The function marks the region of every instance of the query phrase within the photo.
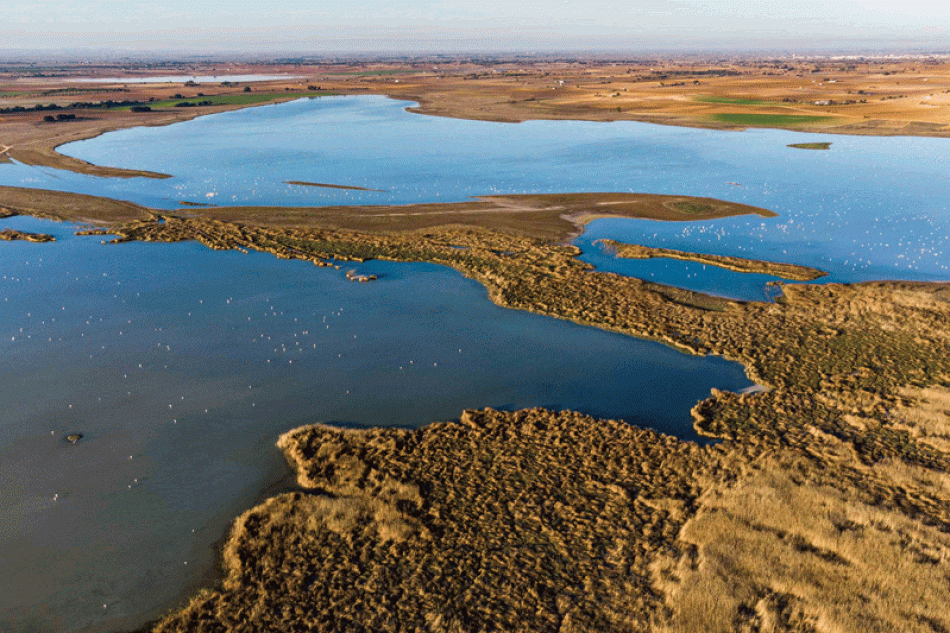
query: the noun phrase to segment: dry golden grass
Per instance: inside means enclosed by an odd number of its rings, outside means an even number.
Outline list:
[[[908,431],[915,440],[927,444],[940,451],[950,454],[950,390],[938,387],[923,388],[904,388],[899,394],[908,400],[896,407],[893,413],[896,420],[895,427]]]
[[[618,422],[598,421],[569,412],[558,414],[537,410],[506,414],[488,410],[463,414],[461,422],[437,424],[415,431],[384,429],[356,432],[317,426],[294,431],[280,440],[307,491],[279,496],[240,517],[224,554],[228,575],[220,591],[201,594],[186,608],[160,624],[155,631],[381,630],[478,631],[646,631],[662,605],[650,587],[648,564],[657,553],[672,547],[687,504],[696,494],[688,475],[702,454],[699,448]]]
[[[698,253],[686,252],[662,248],[655,248],[632,244],[626,244],[612,240],[599,240],[597,244],[602,244],[604,248],[618,257],[634,259],[665,258],[696,262],[739,272],[766,274],[792,280],[812,281],[827,275],[824,271],[808,267],[790,264]]]
[[[950,584],[946,581],[950,560],[950,535],[892,508],[880,507],[855,499],[850,490],[808,461],[782,462],[773,457],[755,462],[750,470],[729,486],[714,486],[698,503],[700,511],[684,528],[679,537],[694,548],[692,555],[677,560],[674,567],[657,566],[660,587],[668,594],[674,617],[661,631],[814,631],[823,633],[917,631],[930,633],[950,628]]]

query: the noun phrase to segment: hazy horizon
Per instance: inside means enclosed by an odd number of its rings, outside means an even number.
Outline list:
[[[805,53],[926,51],[935,52],[950,50],[950,3],[924,0],[911,4],[862,0],[845,0],[835,3],[813,0],[643,0],[633,3],[608,0],[546,4],[532,0],[484,1],[473,7],[460,0],[388,0],[314,3],[301,0],[249,3],[220,0],[153,0],[149,1],[91,0],[81,3],[58,0],[6,1],[0,9],[0,54],[117,55],[133,53],[172,54],[399,54],[538,51],[637,52],[762,52]]]

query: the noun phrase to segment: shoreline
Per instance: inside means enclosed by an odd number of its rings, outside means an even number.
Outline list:
[[[394,89],[376,91],[365,89],[335,89],[332,94],[313,96],[302,94],[289,94],[264,102],[210,106],[212,111],[200,111],[196,108],[178,108],[176,113],[164,111],[138,115],[128,112],[109,112],[113,119],[106,124],[77,131],[66,140],[42,137],[25,139],[28,148],[20,149],[17,144],[6,146],[0,157],[0,164],[14,160],[32,166],[43,166],[96,176],[125,178],[142,177],[161,179],[173,177],[163,173],[95,165],[60,153],[57,149],[69,143],[89,140],[111,132],[138,127],[160,127],[188,121],[204,116],[243,109],[278,104],[304,98],[318,98],[324,96],[384,96],[393,100],[414,102],[416,106],[407,106],[404,110],[411,113],[457,119],[515,123],[537,120],[556,120],[616,122],[626,121],[686,128],[741,132],[750,129],[773,129],[812,134],[827,134],[855,136],[950,138],[950,127],[946,129],[914,127],[911,121],[899,129],[879,125],[882,121],[865,121],[831,126],[818,124],[772,125],[739,125],[693,117],[685,117],[662,113],[612,113],[600,110],[561,112],[517,112],[512,114],[485,113],[466,104],[440,105],[421,96],[404,93]],[[324,186],[319,184],[293,182],[305,186]]]
[[[614,630],[648,626],[656,630],[729,630],[776,621],[805,628],[818,621],[842,630],[922,630],[950,626],[942,605],[950,601],[945,575],[950,547],[950,491],[944,481],[950,469],[950,335],[950,284],[900,281],[789,285],[780,303],[739,302],[592,270],[577,260],[579,250],[562,242],[605,208],[574,196],[574,213],[553,196],[490,196],[454,204],[360,207],[305,208],[215,207],[161,211],[106,198],[0,187],[0,217],[10,200],[40,218],[98,217],[120,241],[198,241],[212,249],[253,249],[322,266],[331,260],[425,261],[445,265],[482,284],[495,304],[664,343],[687,353],[716,355],[741,363],[759,390],[740,394],[715,391],[691,410],[696,431],[720,441],[702,449],[673,438],[574,413],[532,409],[513,412],[465,411],[457,423],[434,422],[416,431],[305,426],[285,433],[277,442],[303,489],[268,496],[241,514],[221,540],[221,577],[183,607],[140,629],[167,632],[250,626],[285,628],[303,621],[315,627],[346,621],[381,630],[394,618],[445,632],[472,622],[487,628]],[[676,211],[664,203],[691,198],[653,197],[654,208]],[[895,595],[908,607],[893,610]]]
[[[136,113],[121,111],[94,112],[93,116],[105,114],[105,118],[83,118],[71,123],[67,139],[56,136],[27,136],[21,139],[14,139],[13,145],[4,145],[5,149],[0,155],[0,164],[15,161],[31,166],[47,167],[100,177],[132,178],[139,177],[162,179],[172,178],[169,174],[140,170],[101,166],[60,153],[58,148],[71,143],[90,140],[111,132],[140,127],[161,127],[189,121],[204,116],[248,108],[277,104],[309,97],[305,94],[288,94],[269,101],[256,103],[217,105],[211,108],[180,108],[147,113]],[[60,130],[52,129],[49,133],[54,134]],[[43,124],[33,124],[34,130]],[[77,123],[85,126],[78,129]],[[54,127],[59,124],[49,124]]]

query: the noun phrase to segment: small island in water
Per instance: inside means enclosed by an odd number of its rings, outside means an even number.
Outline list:
[[[810,150],[829,150],[832,144],[831,142],[808,142],[806,143],[801,143],[789,144],[788,147],[792,148]]]

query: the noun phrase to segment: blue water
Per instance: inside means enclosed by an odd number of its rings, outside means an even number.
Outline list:
[[[950,274],[950,139],[823,136],[777,130],[713,131],[626,122],[535,121],[511,124],[430,117],[405,112],[406,103],[379,97],[324,97],[212,115],[167,127],[122,130],[60,148],[61,152],[98,164],[173,174],[171,179],[105,179],[19,165],[0,165],[0,183],[82,192],[130,200],[161,208],[175,208],[181,200],[216,204],[309,205],[403,203],[462,200],[484,194],[589,191],[640,192],[708,196],[767,208],[780,214],[775,219],[750,216],[705,222],[669,223],[629,220],[601,220],[590,225],[588,233],[663,247],[810,265],[831,273],[825,281],[849,282],[879,279],[947,280]],[[342,190],[286,185],[293,180],[367,187],[381,192]],[[830,151],[805,151],[787,147],[788,143],[831,140]],[[691,274],[678,263],[669,269],[671,283]],[[662,281],[666,273],[653,261],[645,274]],[[711,278],[709,291],[726,290],[722,279]],[[762,296],[757,282],[750,298]],[[750,295],[737,286],[732,294]]]
[[[0,630],[103,631],[132,628],[159,614],[201,580],[214,563],[213,545],[236,515],[255,503],[262,489],[287,472],[274,443],[280,433],[305,423],[324,422],[364,426],[414,426],[457,417],[464,408],[568,408],[603,417],[619,418],[695,440],[687,410],[714,387],[736,391],[750,385],[741,367],[717,358],[693,358],[661,345],[491,305],[484,287],[444,266],[368,262],[358,272],[379,276],[374,283],[353,283],[344,277],[350,266],[336,270],[259,253],[215,252],[195,243],[100,244],[102,238],[73,236],[74,226],[17,216],[0,222],[0,226],[55,234],[57,243],[0,243],[0,478],[0,558],[7,573],[0,574]],[[63,437],[78,431],[85,435],[77,445],[66,444]]]

